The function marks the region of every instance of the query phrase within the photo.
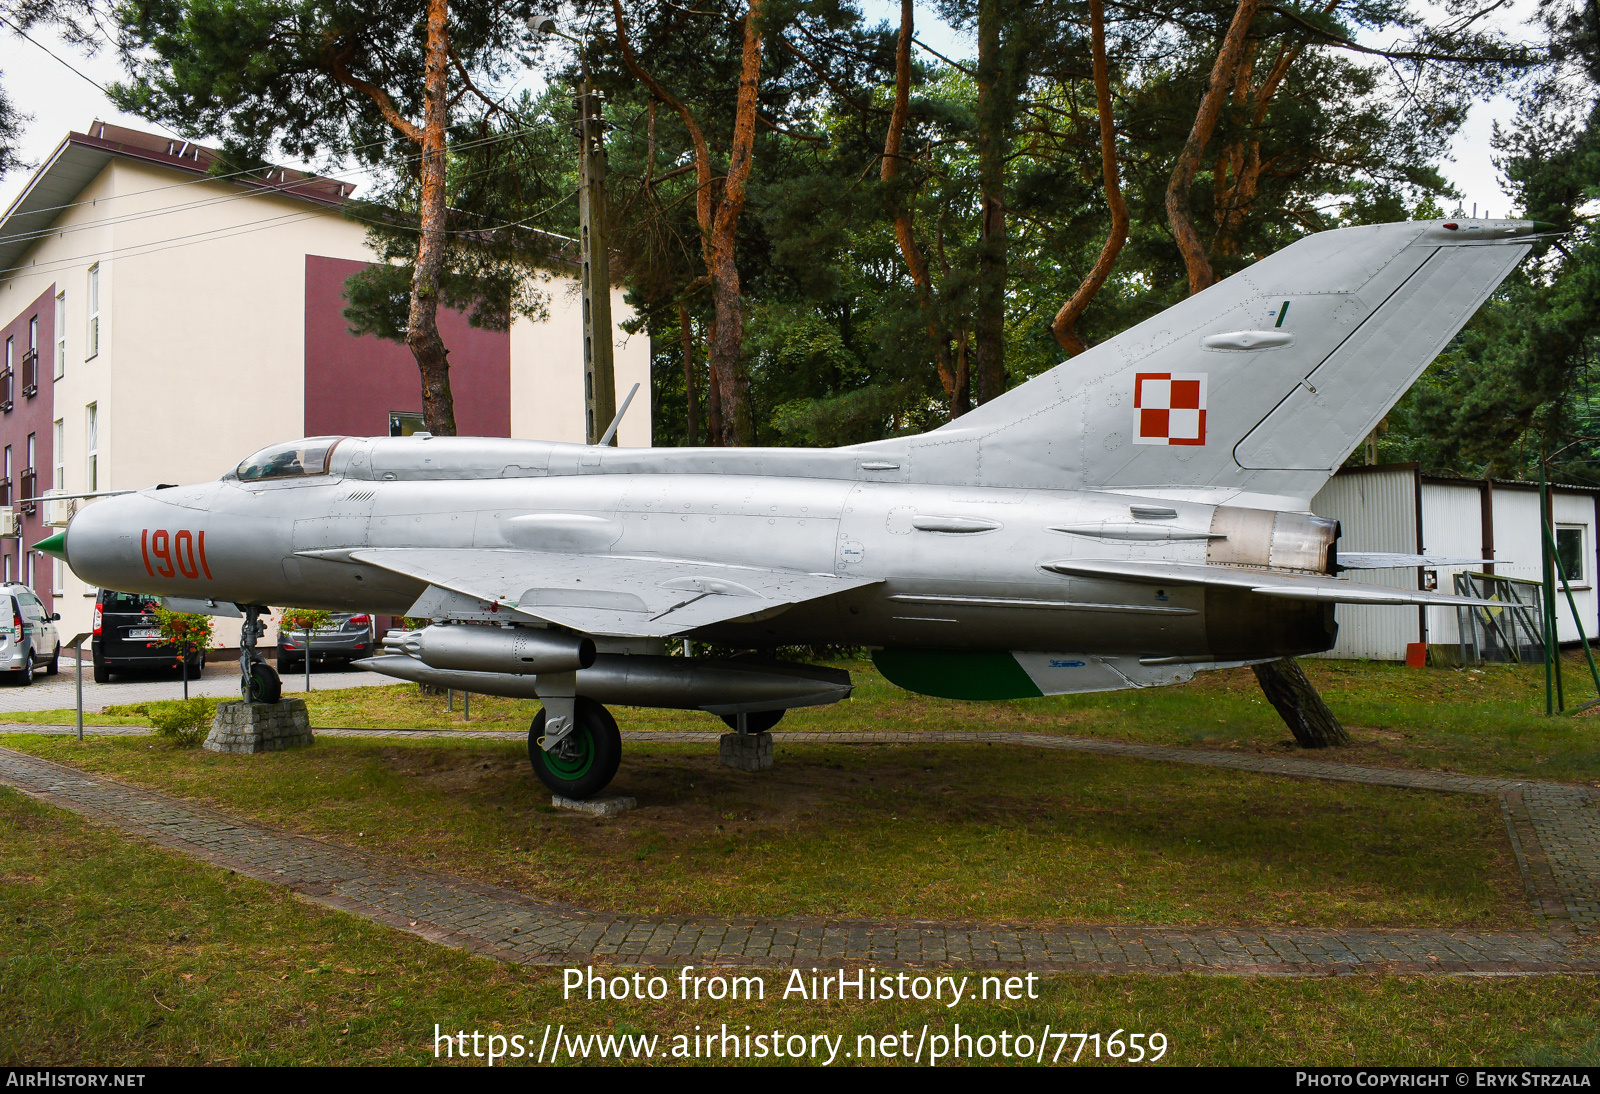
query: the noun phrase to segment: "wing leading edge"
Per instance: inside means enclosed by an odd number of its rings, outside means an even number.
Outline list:
[[[876,583],[876,579],[854,579],[670,559],[618,557],[543,551],[425,548],[370,548],[350,552],[350,558],[419,580],[478,602],[480,608],[514,613],[591,634],[620,637],[668,637],[730,620],[774,614],[793,605]]]

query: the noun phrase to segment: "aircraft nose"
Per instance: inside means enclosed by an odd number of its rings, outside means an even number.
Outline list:
[[[152,509],[168,508],[138,493],[98,499],[75,514],[64,531],[36,545],[37,549],[63,559],[77,576],[92,586],[130,592],[158,592],[156,584],[143,562],[140,549],[140,535],[153,524],[159,526],[160,521],[151,521]]]

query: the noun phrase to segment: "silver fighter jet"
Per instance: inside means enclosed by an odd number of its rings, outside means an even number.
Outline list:
[[[602,790],[618,768],[621,736],[605,705],[705,709],[747,733],[767,730],[791,707],[833,703],[851,692],[846,673],[779,662],[666,657],[667,639],[753,649],[812,643],[865,645],[888,680],[918,693],[962,699],[997,699],[1173,684],[1201,670],[1329,650],[1336,636],[1334,604],[1473,604],[1465,598],[1352,584],[1338,575],[1354,565],[1419,565],[1419,559],[1339,555],[1337,523],[1310,514],[1308,501],[1535,243],[1543,224],[1460,220],[1355,227],[1310,236],[932,432],[838,449],[631,449],[487,438],[309,438],[257,452],[221,480],[97,500],[45,545],[92,585],[244,609],[243,680],[248,697],[276,699],[277,678],[253,650],[265,604],[381,612],[433,620],[427,627],[391,638],[365,667],[403,679],[542,701],[529,738],[536,773],[555,792],[582,798]]]

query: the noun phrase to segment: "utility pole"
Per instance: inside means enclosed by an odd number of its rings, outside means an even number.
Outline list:
[[[585,433],[586,444],[597,444],[603,431],[612,423],[616,410],[608,247],[605,233],[606,211],[605,189],[606,158],[600,96],[589,84],[586,63],[577,98],[580,171],[580,191],[579,195],[584,371]]]

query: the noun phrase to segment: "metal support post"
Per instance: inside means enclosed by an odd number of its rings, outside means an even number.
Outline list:
[[[1551,554],[1547,545],[1542,543],[1541,547],[1543,632],[1546,710],[1547,715],[1553,715],[1557,708],[1556,692],[1559,687],[1559,669],[1556,636],[1554,583]],[[1542,526],[1546,524],[1549,506],[1549,493],[1544,459],[1541,459],[1541,476],[1539,490],[1540,522]]]
[[[600,431],[616,416],[615,384],[608,248],[606,238],[606,158],[600,96],[589,84],[586,62],[577,98],[580,180],[579,203],[585,411],[585,439],[588,444],[602,443]]]
[[[84,736],[82,679],[82,644],[92,637],[92,632],[85,632],[75,636],[68,644],[75,652],[75,675],[77,739],[81,742]]]
[[[305,632],[303,655],[305,666],[305,692],[309,693],[312,689],[311,676],[311,652],[312,632],[309,626]]]

